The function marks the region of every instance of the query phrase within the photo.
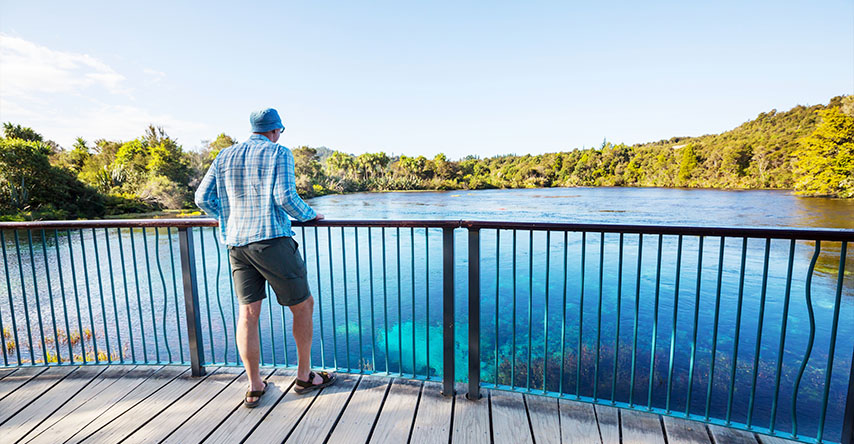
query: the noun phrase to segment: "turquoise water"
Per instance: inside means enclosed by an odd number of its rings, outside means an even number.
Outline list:
[[[744,279],[741,283],[742,239],[725,240],[723,267],[719,267],[720,238],[705,238],[701,268],[698,237],[683,237],[680,258],[677,236],[644,236],[639,269],[637,235],[624,235],[620,268],[620,235],[614,234],[517,232],[481,230],[481,379],[487,383],[590,396],[663,408],[669,404],[672,410],[685,411],[690,387],[692,413],[704,415],[714,345],[715,369],[709,408],[712,416],[746,423],[755,373],[757,397],[750,420],[761,428],[770,424],[789,257],[789,241],[769,242],[768,280],[763,284],[765,239],[749,239],[744,260]],[[50,352],[54,318],[59,332],[92,329],[102,351],[109,343],[116,359],[179,361],[187,359],[176,231],[121,230],[48,234],[44,256],[37,232],[32,259],[36,270],[48,269],[51,273],[33,273],[25,237],[20,256],[7,236],[6,266],[12,279],[0,283],[0,315],[5,326],[12,325],[10,305],[14,306],[23,360],[44,354],[38,337],[44,332]],[[316,305],[313,363],[329,367],[436,377],[442,375],[441,229],[295,229],[305,257]],[[580,188],[355,194],[314,198],[310,204],[331,219],[451,219],[715,226],[774,226],[854,228],[854,202],[830,199],[807,199],[776,191],[729,191],[623,188]],[[196,239],[204,341],[208,361],[237,363],[233,339],[235,312],[225,250],[218,245],[215,229],[204,229]],[[798,393],[799,433],[815,434],[824,385],[837,280],[840,244],[822,243],[811,288],[816,330],[814,345]],[[798,241],[795,248],[776,428],[791,431],[792,391],[807,347],[810,327],[804,281],[816,244]],[[829,395],[826,434],[838,433],[854,340],[854,256],[849,251],[842,289],[839,334]],[[269,299],[262,318],[263,362],[295,365],[296,351],[290,333],[290,314]],[[455,242],[457,380],[465,380],[467,366],[467,239],[465,230],[457,230]],[[719,278],[721,307],[716,341],[714,328]],[[26,343],[25,315],[31,316],[33,346]],[[736,343],[738,347],[731,405],[729,391]],[[43,332],[36,329],[35,313],[43,314]],[[761,335],[759,358],[754,372],[757,337]],[[22,289],[29,297],[24,311]],[[743,310],[737,322],[739,299]]]

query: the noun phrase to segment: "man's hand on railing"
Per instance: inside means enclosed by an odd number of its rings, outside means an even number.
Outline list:
[[[316,212],[316,217],[312,220],[315,221],[319,221],[324,219],[325,217],[324,215],[318,212],[317,214]]]

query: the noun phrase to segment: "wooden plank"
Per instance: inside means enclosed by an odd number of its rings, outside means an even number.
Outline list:
[[[704,423],[665,416],[663,417],[665,430],[669,444],[712,444],[710,440]]]
[[[558,403],[561,434],[561,442],[565,444],[589,444],[594,443],[601,444],[602,441],[598,429],[595,410],[592,404],[578,402],[561,399]]]
[[[130,444],[137,443],[143,443],[160,442],[191,417],[223,390],[244,371],[238,368],[220,368],[206,378],[175,402],[143,426],[132,433],[122,442]],[[170,389],[167,385],[164,390]],[[178,378],[173,383],[182,379]]]
[[[797,444],[797,442],[795,441],[784,439],[782,438],[759,434],[757,432],[756,436],[761,444]]]
[[[18,367],[3,367],[5,368],[0,368],[0,379],[2,379],[12,374],[16,371],[17,371]]]
[[[367,441],[373,426],[378,416],[384,399],[392,381],[390,378],[374,376],[363,376],[360,381],[353,395],[330,436],[326,444],[340,444],[363,443]]]
[[[172,367],[155,367],[155,371],[145,371],[151,367],[142,366],[130,372],[123,378],[106,389],[96,398],[94,403],[85,405],[68,417],[68,421],[60,421],[35,440],[48,443],[60,441],[57,439],[49,439],[51,433],[58,433],[70,442],[78,442],[96,431],[140,402],[186,370],[182,368]]]
[[[716,425],[709,425],[709,430],[711,433],[715,442],[719,444],[725,443],[730,444],[757,444],[757,441],[753,434],[746,432]]]
[[[316,390],[303,395],[296,394],[292,386],[263,419],[258,426],[247,438],[243,443],[254,443],[284,442],[294,429],[304,414],[318,395]]]
[[[19,387],[27,383],[30,379],[47,370],[47,367],[23,367],[18,369],[12,374],[0,380],[0,401],[13,392]]]
[[[4,423],[14,416],[20,411],[38,399],[67,376],[74,371],[78,367],[49,367],[49,368],[30,379],[13,391],[0,402],[0,424]],[[9,378],[15,378],[14,375]]]
[[[524,401],[523,394],[493,390],[489,393],[489,400],[492,412],[492,431],[495,444],[512,443],[534,443]]]
[[[204,440],[205,443],[228,443],[241,442],[264,417],[279,401],[285,393],[289,390],[295,379],[296,371],[277,369],[272,375],[267,378],[268,385],[266,394],[262,397],[258,406],[253,409],[241,407],[234,410],[223,422],[218,425],[211,435]],[[244,387],[241,393],[246,392]]]
[[[620,420],[621,410],[613,407],[597,405],[594,405],[594,409],[599,428],[600,437],[603,444],[620,444],[620,438],[621,434],[620,427]]]
[[[561,429],[559,408],[557,399],[549,397],[536,395],[524,395],[526,405],[534,436],[534,439],[537,444],[560,444],[561,440]]]
[[[82,406],[98,405],[95,399],[101,392],[124,376],[136,367],[133,366],[115,365],[109,367],[96,378],[96,379],[73,396],[48,418],[32,430],[22,438],[21,442],[27,442],[64,419],[67,415],[72,414]]]
[[[491,441],[489,410],[489,400],[485,398],[473,401],[465,398],[465,386],[457,385],[454,408],[454,417],[452,435],[451,439],[452,443],[469,444],[476,444],[487,443]]]
[[[449,442],[453,402],[453,397],[446,397],[441,394],[442,386],[439,382],[425,382],[423,386],[411,437],[410,444]]]
[[[248,389],[248,378],[244,372],[223,390],[210,402],[203,407],[163,441],[163,444],[170,443],[179,444],[188,443],[198,443],[204,440],[208,435],[237,409],[242,408],[244,394]],[[273,369],[263,368],[260,372],[262,377],[266,379],[273,373]]]
[[[155,418],[175,403],[183,401],[183,396],[192,390],[203,380],[217,372],[218,368],[209,368],[206,377],[193,377],[189,371],[185,371],[177,377],[173,379],[156,391],[87,437],[84,441],[89,442],[118,442]]]
[[[358,376],[346,375],[338,375],[338,381],[333,385],[322,390],[314,401],[309,409],[288,437],[286,442],[293,443],[322,442],[329,434],[336,421],[345,407],[359,380]]]
[[[395,379],[390,388],[371,437],[370,443],[397,443],[406,442],[410,434],[422,383],[418,381]]]
[[[0,434],[6,442],[16,442],[46,419],[55,411],[59,409],[103,371],[107,367],[81,367],[72,372],[23,409],[0,426]]]
[[[658,415],[630,410],[623,410],[621,413],[621,420],[622,442],[625,444],[666,444]]]

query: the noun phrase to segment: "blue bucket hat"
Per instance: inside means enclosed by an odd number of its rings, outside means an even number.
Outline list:
[[[271,108],[267,108],[259,111],[255,111],[250,114],[250,121],[253,133],[262,133],[275,130],[275,129],[284,128],[279,115],[275,109]]]

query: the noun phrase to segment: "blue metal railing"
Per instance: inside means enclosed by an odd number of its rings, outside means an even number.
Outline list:
[[[854,282],[847,246],[854,238],[853,230],[721,228],[454,221],[325,221],[294,224],[317,305],[312,359],[322,367],[347,372],[385,374],[443,381],[443,392],[452,395],[455,381],[467,381],[469,397],[477,399],[482,387],[539,394],[653,412],[808,442],[851,443],[854,408]],[[134,221],[63,221],[0,224],[5,298],[0,298],[0,338],[4,366],[110,364],[114,363],[190,365],[197,376],[204,373],[204,365],[241,365],[234,343],[236,308],[227,251],[219,242],[216,222],[209,219]],[[268,298],[259,323],[262,365],[295,366],[296,346],[289,340],[290,314]],[[457,374],[456,364],[465,361],[467,371]]]

